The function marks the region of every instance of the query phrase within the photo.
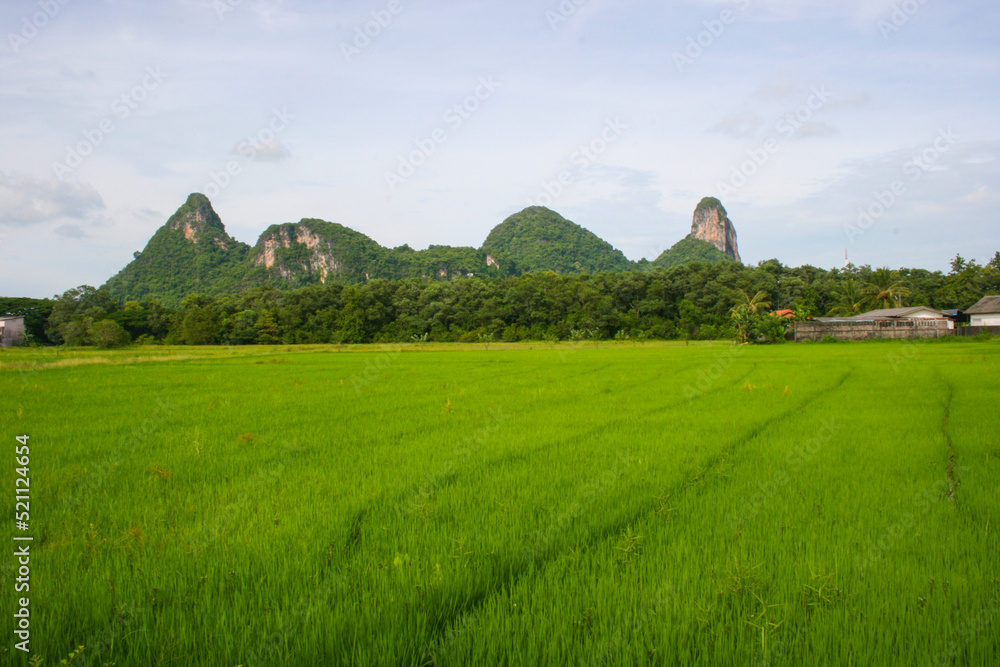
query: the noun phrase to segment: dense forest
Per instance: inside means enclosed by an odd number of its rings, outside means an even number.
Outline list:
[[[412,340],[486,342],[492,341],[610,339],[715,339],[736,337],[733,314],[753,294],[766,301],[769,308],[795,310],[799,316],[853,315],[878,306],[925,305],[941,309],[968,308],[986,294],[1000,294],[1000,256],[998,252],[986,266],[956,256],[947,274],[917,269],[873,269],[868,266],[829,270],[806,266],[791,269],[772,259],[751,267],[734,262],[692,263],[670,269],[573,275],[539,272],[500,279],[458,278],[443,282],[417,278],[394,281],[374,279],[362,284],[337,283],[309,286],[283,291],[267,285],[224,296],[187,295],[178,308],[168,308],[156,299],[119,303],[107,289],[82,286],[51,300],[0,299],[0,312],[28,315],[29,343],[115,347],[129,343],[208,344],[265,344],[407,342]]]

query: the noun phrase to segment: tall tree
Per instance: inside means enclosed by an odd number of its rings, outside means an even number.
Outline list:
[[[741,292],[742,300],[730,310],[730,316],[739,339],[743,342],[749,342],[755,339],[761,322],[771,304],[767,300],[767,293],[759,290],[752,298],[745,292]]]
[[[867,297],[863,286],[855,278],[849,278],[842,282],[839,288],[833,292],[834,302],[834,306],[829,313],[834,316],[849,317],[857,315],[864,311],[867,301]]]
[[[884,268],[880,268],[872,273],[865,288],[865,292],[869,300],[869,304],[874,308],[881,308],[885,309],[902,307],[904,297],[910,296],[911,292],[902,281],[899,272]]]

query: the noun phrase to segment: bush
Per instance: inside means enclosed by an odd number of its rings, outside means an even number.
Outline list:
[[[773,316],[767,315],[760,319],[756,328],[757,333],[767,342],[773,344],[777,344],[784,343],[786,330],[787,320]]]
[[[838,339],[830,335],[826,335],[822,340],[821,343],[839,343],[842,342]]]
[[[121,347],[129,344],[130,340],[130,336],[121,325],[114,321],[109,319],[104,319],[93,324],[88,331],[88,337],[98,348],[107,349]]]

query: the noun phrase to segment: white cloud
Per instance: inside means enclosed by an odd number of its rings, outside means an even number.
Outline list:
[[[291,156],[290,150],[275,138],[268,141],[251,144],[245,142],[241,142],[235,146],[232,151],[234,155],[241,155],[247,158],[247,152],[252,151],[254,160],[277,162],[287,159]]]
[[[701,5],[721,8],[727,6],[737,11],[743,11],[751,19],[767,21],[794,21],[810,18],[845,18],[857,27],[874,29],[878,20],[891,13],[898,0],[688,0],[688,4]]]
[[[41,179],[17,172],[7,173],[0,171],[0,224],[12,226],[27,226],[57,221],[68,218],[85,221],[106,207],[100,195],[92,186],[60,181],[55,178]]]
[[[840,131],[836,128],[825,122],[820,121],[818,122],[807,122],[799,126],[794,135],[794,139],[800,139],[829,136],[839,134]]]
[[[750,112],[741,112],[728,115],[708,131],[721,133],[728,136],[736,138],[745,138],[753,136],[760,127],[764,125],[764,120],[759,116]]]
[[[54,230],[57,235],[67,238],[81,239],[87,236],[86,232],[84,230],[79,224],[68,223],[59,226]]]
[[[789,82],[774,83],[770,82],[765,82],[760,84],[754,94],[754,96],[770,101],[781,101],[786,100],[802,89],[796,84]]]
[[[995,199],[995,196],[988,186],[984,185],[961,198],[962,201],[966,203],[978,203],[988,201]]]

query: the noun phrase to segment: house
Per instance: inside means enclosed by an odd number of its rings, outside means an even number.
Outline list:
[[[994,295],[992,296],[986,296],[970,308],[964,311],[970,318],[970,326],[988,326],[990,327],[1000,326],[1000,295]]]
[[[20,344],[24,338],[25,334],[24,317],[0,317],[0,347],[9,347]]]
[[[945,312],[923,306],[916,306],[914,307],[908,307],[876,310],[863,313],[852,318],[856,320],[876,320],[899,319],[936,319],[949,318]]]
[[[794,319],[795,315],[795,311],[786,309],[777,310],[770,313],[771,316],[780,318],[785,319]]]
[[[880,338],[907,339],[922,338],[936,338],[954,334],[955,324],[944,312],[923,306],[875,310],[852,317],[842,318],[815,318],[807,322],[796,323],[794,337],[796,341],[808,340],[819,341],[829,336],[841,340],[866,340]]]
[[[957,324],[969,324],[970,318],[962,309],[947,309],[942,311],[954,322]]]

